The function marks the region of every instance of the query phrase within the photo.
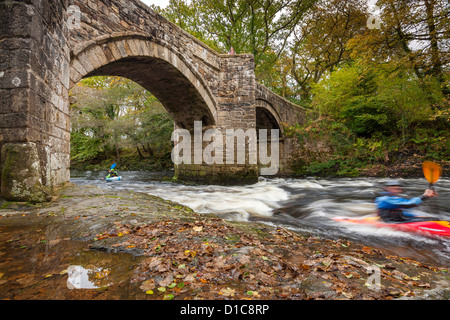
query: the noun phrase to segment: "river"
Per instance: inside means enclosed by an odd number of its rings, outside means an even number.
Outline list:
[[[324,238],[333,239],[343,238],[381,249],[387,253],[408,257],[422,262],[450,266],[450,239],[439,239],[382,228],[375,228],[370,226],[337,222],[331,219],[340,216],[362,217],[373,214],[375,208],[373,201],[380,191],[383,184],[388,179],[380,178],[303,179],[285,178],[260,178],[257,184],[242,186],[186,185],[163,181],[163,177],[171,177],[171,173],[136,172],[132,171],[120,173],[124,180],[117,182],[107,182],[100,180],[105,176],[105,172],[82,171],[71,171],[71,182],[81,185],[94,185],[117,190],[127,189],[156,196],[188,206],[198,213],[211,213],[228,220],[243,221],[251,221],[280,226],[305,234],[310,234]],[[441,177],[436,186],[440,197],[431,199],[411,212],[422,216],[432,216],[444,220],[450,220],[450,179]],[[428,184],[424,178],[419,179],[400,179],[403,183],[405,196],[412,197],[421,195]]]

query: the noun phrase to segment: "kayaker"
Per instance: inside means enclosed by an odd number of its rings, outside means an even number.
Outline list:
[[[392,180],[387,182],[383,188],[384,191],[381,196],[377,197],[375,200],[380,218],[385,222],[404,222],[412,219],[417,216],[404,210],[407,209],[419,206],[424,201],[432,197],[437,197],[438,193],[431,189],[426,189],[422,196],[409,199],[406,199],[399,196],[403,191],[400,181],[396,180]]]
[[[107,177],[105,178],[109,178],[116,177],[118,176],[117,170],[114,168],[111,169],[107,172],[109,173]]]

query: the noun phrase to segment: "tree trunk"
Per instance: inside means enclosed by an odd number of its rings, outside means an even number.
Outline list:
[[[154,155],[154,153],[152,149],[149,144],[147,144],[148,152],[150,157],[153,157]]]
[[[435,0],[426,0],[425,2],[427,18],[426,21],[428,29],[430,40],[431,55],[432,69],[432,73],[437,79],[442,86],[442,91],[445,95],[448,89],[445,85],[445,80],[443,74],[442,67],[442,63],[440,57],[440,53],[438,45],[438,40],[436,32],[436,27],[434,15]]]
[[[120,159],[120,152],[118,144],[116,142],[115,146],[116,150],[116,155],[117,159]]]
[[[138,152],[140,159],[143,159],[144,158],[139,148],[139,146],[136,146],[136,148]]]

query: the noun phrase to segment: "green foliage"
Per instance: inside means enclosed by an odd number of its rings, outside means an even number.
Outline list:
[[[334,72],[327,78],[316,84],[312,85],[312,93],[313,97],[312,105],[319,113],[328,114],[333,116],[337,116],[347,101],[356,95],[358,84],[358,79],[361,71],[356,67],[352,66],[353,67],[344,67]]]
[[[89,132],[80,130],[81,131],[71,131],[71,160],[77,162],[82,162],[91,160],[97,158],[101,153],[101,146],[102,142],[101,139],[90,136]]]
[[[171,135],[173,131],[173,121],[170,116],[160,104],[155,97],[151,97],[146,101],[145,106],[139,113],[138,117],[139,117],[140,126],[133,128],[133,133],[129,133],[136,145],[146,145],[150,146],[154,149],[167,152],[171,147]]]
[[[311,7],[315,0],[298,0],[294,1],[288,0],[263,1],[255,0],[232,0],[194,0],[190,1],[176,0],[171,0],[166,8],[157,10],[164,16],[201,40],[214,43],[213,48],[218,48],[220,53],[226,53],[232,45],[238,53],[250,53],[255,55],[255,63],[259,64],[260,58],[277,47],[276,40],[283,39],[289,36],[304,13]]]
[[[450,132],[447,130],[441,130],[443,131],[436,130],[432,127],[428,128],[418,128],[412,136],[411,141],[421,151],[422,151],[426,158],[433,159],[443,160],[450,159]]]
[[[449,159],[450,142],[450,133],[444,105],[432,105],[433,99],[421,99],[416,92],[416,100],[404,98],[404,102],[398,110],[389,100],[384,100],[385,94],[378,84],[380,80],[376,77],[371,79],[378,85],[374,86],[365,85],[365,89],[361,91],[361,83],[354,82],[354,86],[346,87],[349,82],[334,82],[335,79],[343,79],[339,75],[333,78],[333,74],[323,87],[315,89],[320,91],[318,96],[325,105],[314,105],[318,110],[310,112],[309,118],[304,125],[286,126],[285,131],[286,136],[295,137],[298,141],[297,159],[293,165],[293,169],[297,174],[308,175],[355,176],[377,164],[388,166],[407,157],[445,161]],[[346,100],[338,98],[332,93],[340,92],[346,95]],[[441,111],[435,116],[431,116],[433,108],[437,108]],[[352,73],[344,70],[345,75]],[[423,104],[418,107],[417,103]]]
[[[315,84],[328,78],[331,73],[347,63],[351,61],[350,52],[347,48],[347,42],[355,36],[364,33],[367,28],[367,1],[355,0],[318,0],[313,6],[295,28],[294,34],[288,54],[292,57],[293,65],[291,69],[291,73],[293,78],[300,89],[299,93],[304,101],[311,99],[311,89]]]
[[[92,77],[81,81],[71,92],[72,99],[76,101],[71,107],[72,132],[71,137],[71,155],[72,165],[78,165],[82,163],[97,162],[107,159],[111,161],[119,161],[126,155],[125,150],[135,149],[133,157],[142,158],[151,158],[158,163],[160,158],[164,163],[171,160],[166,156],[171,149],[171,134],[173,130],[173,122],[164,108],[153,95],[132,81],[117,77]],[[132,159],[122,159],[127,163],[134,166]]]
[[[384,135],[400,133],[404,139],[414,131],[414,126],[425,119],[429,118],[433,113],[433,106],[442,102],[444,98],[439,88],[439,84],[431,79],[425,82],[420,80],[411,72],[386,69],[382,70],[363,61],[356,62],[342,67],[334,72],[327,78],[313,86],[313,97],[312,106],[321,114],[335,117],[345,123],[349,129],[359,136],[369,137],[377,132]]]
[[[305,125],[285,126],[284,131],[286,136],[291,137],[295,137],[298,141],[299,148],[297,157],[298,161],[294,165],[294,170],[299,174],[307,175],[326,174],[342,174],[346,171],[345,166],[341,167],[345,162],[346,157],[354,151],[355,136],[344,124],[331,117],[315,117],[313,112],[311,112],[308,120]]]
[[[378,97],[357,96],[348,100],[339,115],[350,130],[360,136],[370,136],[376,133],[380,133],[387,134],[393,126],[391,114],[392,113]]]

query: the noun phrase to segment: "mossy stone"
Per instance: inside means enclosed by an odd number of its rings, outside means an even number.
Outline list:
[[[41,167],[36,144],[31,142],[25,143],[9,143],[2,146],[1,155],[1,194],[4,199],[12,201],[43,202],[51,200],[51,193],[49,189],[42,184]]]

